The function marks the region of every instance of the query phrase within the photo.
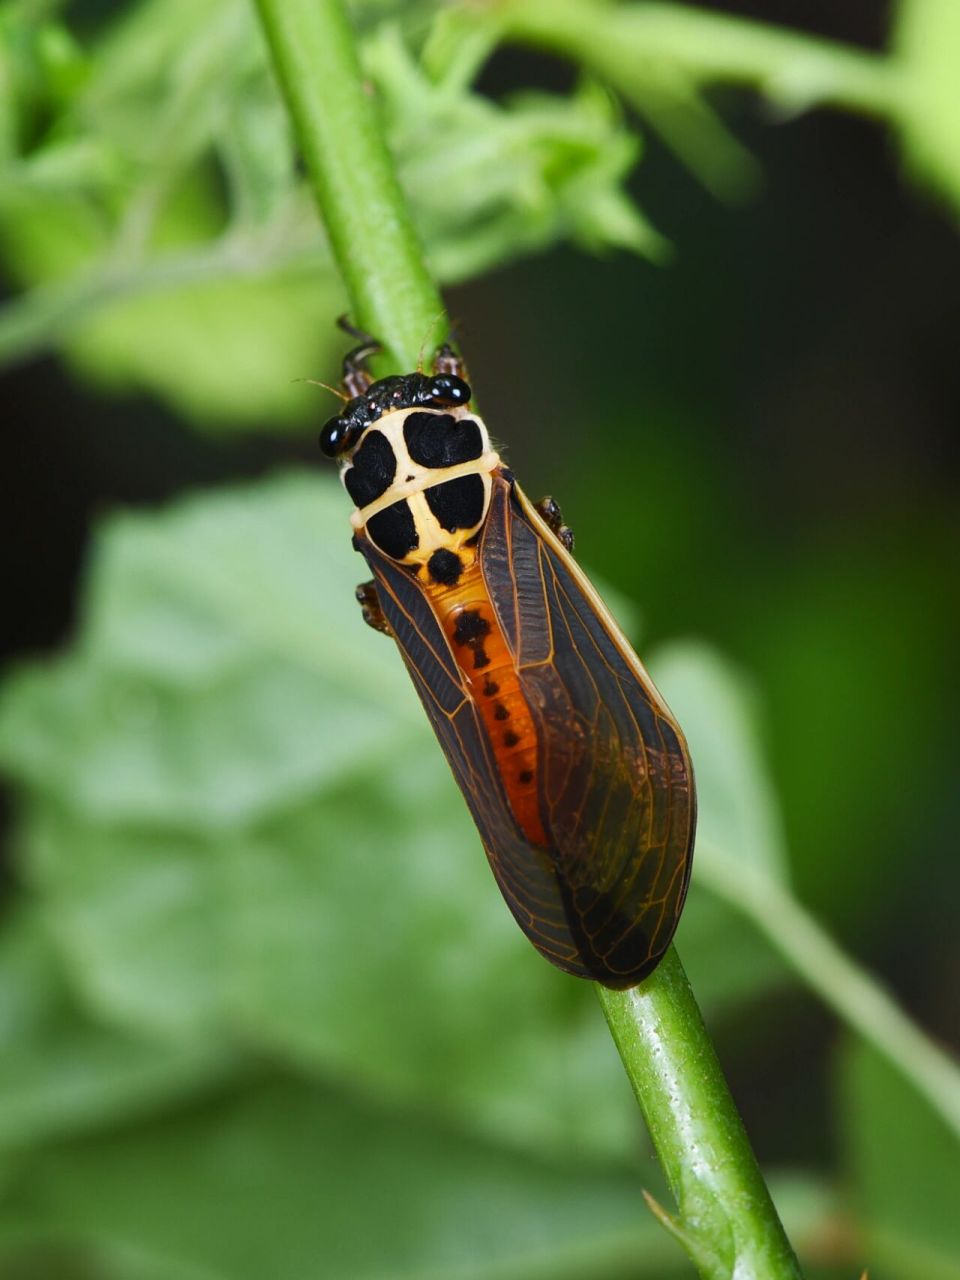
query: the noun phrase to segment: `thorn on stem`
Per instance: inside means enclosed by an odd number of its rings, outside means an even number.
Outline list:
[[[681,1226],[677,1219],[664,1208],[647,1190],[643,1189],[642,1194],[647,1206],[660,1223],[687,1248],[691,1249],[695,1243]]]
[[[684,1227],[679,1219],[670,1213],[644,1188],[642,1194],[649,1209],[661,1224],[682,1246],[698,1268],[713,1274],[720,1260],[712,1248],[699,1239]]]

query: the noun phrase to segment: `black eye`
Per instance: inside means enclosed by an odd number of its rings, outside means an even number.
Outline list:
[[[452,374],[442,374],[432,377],[430,384],[430,401],[438,407],[449,408],[468,404],[471,398],[471,389],[465,381]]]
[[[353,423],[347,422],[341,417],[336,417],[329,420],[322,429],[319,438],[320,449],[326,457],[333,458],[351,448],[360,434],[360,429]]]

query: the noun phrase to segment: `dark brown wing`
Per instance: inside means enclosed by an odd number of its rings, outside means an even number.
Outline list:
[[[582,978],[595,976],[580,954],[580,947],[569,927],[567,908],[551,852],[531,846],[513,817],[477,707],[465,689],[456,662],[428,601],[409,572],[389,559],[361,534],[357,542],[375,577],[381,608],[395,635],[398,646],[479,831],[497,882],[519,925],[537,948],[555,965]]]
[[[551,844],[569,928],[586,971],[611,987],[632,985],[650,972],[667,948],[679,918],[689,879],[695,822],[695,795],[692,769],[683,736],[638,659],[578,567],[511,479],[497,474],[481,547],[481,564],[487,589],[515,658],[520,680],[537,726],[542,816]]]
[[[540,805],[550,847],[532,846],[514,820],[482,721],[431,607],[414,578],[360,534],[358,544],[377,580],[380,604],[478,828],[497,882],[520,927],[545,957],[568,972],[616,987],[632,986],[653,969],[672,938],[687,887],[695,819],[693,777],[683,737],[644,670],[582,573],[513,483],[498,473],[480,547],[481,570],[537,727]]]

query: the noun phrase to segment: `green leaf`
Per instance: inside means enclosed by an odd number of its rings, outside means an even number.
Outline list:
[[[957,1214],[957,1191],[960,1186],[960,1141],[902,1074],[860,1041],[849,1042],[841,1064],[842,1115],[845,1119],[846,1160],[859,1218],[864,1225],[864,1266],[892,1280],[957,1280],[960,1275],[960,1221]]]
[[[110,222],[97,203],[62,187],[55,156],[45,153],[45,164],[35,163],[0,208],[0,240],[17,276],[38,286],[32,296],[49,309],[39,315],[39,327],[61,327],[65,358],[83,375],[114,394],[146,390],[173,405],[182,416],[211,428],[232,431],[245,427],[280,429],[318,417],[318,393],[303,385],[304,378],[328,369],[341,342],[329,318],[344,308],[341,287],[324,262],[319,234],[296,202],[283,207],[266,227],[249,227],[210,242],[211,224],[219,217],[203,182],[182,190],[158,212],[153,232],[157,245],[146,262],[129,264],[114,256]],[[72,162],[85,163],[85,155],[73,153]],[[247,224],[257,220],[250,209]]]
[[[151,1113],[211,1087],[236,1071],[234,1055],[211,1039],[166,1044],[100,1026],[82,1014],[66,984],[39,913],[22,909],[5,919],[0,944],[0,1147],[8,1150],[54,1138],[62,1138]]]
[[[698,797],[698,844],[709,858],[712,848],[782,879],[787,872],[782,826],[775,799],[775,794],[757,741],[755,696],[741,675],[713,651],[697,642],[678,643],[659,651],[652,672],[686,734],[695,768]]]
[[[167,1280],[260,1280],[267,1275],[299,1280],[320,1275],[456,1280],[605,1277],[682,1274],[671,1242],[642,1210],[633,1175],[577,1161],[554,1163],[509,1151],[411,1116],[404,1118],[341,1093],[279,1077],[178,1117],[39,1152],[24,1164],[19,1184],[0,1212],[0,1241],[80,1241],[101,1260],[111,1280],[139,1279],[147,1263]]]
[[[122,517],[108,526],[91,580],[85,650],[52,667],[29,670],[9,687],[0,716],[0,761],[35,787],[49,789],[87,818],[117,822],[140,820],[205,828],[237,824],[336,781],[365,761],[388,760],[425,727],[412,690],[389,669],[390,648],[362,625],[352,592],[357,572],[349,545],[348,503],[332,482],[290,477],[224,494],[214,501],[188,501],[159,517]]]
[[[430,263],[444,282],[463,280],[491,266],[571,237],[594,250],[625,248],[656,258],[665,253],[665,242],[624,194],[623,185],[640,155],[640,139],[627,131],[611,97],[594,83],[583,83],[571,97],[535,92],[517,93],[501,104],[443,78],[437,83],[413,61],[397,28],[384,25],[365,47],[365,62],[384,95],[389,139]]]
[[[694,866],[694,880],[750,921],[797,974],[805,980],[830,1007],[912,1081],[954,1131],[960,1134],[960,1071],[949,1055],[932,1042],[858,964],[845,954],[796,898],[785,876],[785,860],[773,789],[766,776],[752,730],[749,697],[720,659],[708,651],[690,644],[673,648],[654,667],[655,675],[688,734],[697,779],[700,810]],[[711,967],[723,963],[720,945],[710,963],[701,973],[699,956],[693,951],[691,968],[696,982],[711,982]],[[677,935],[686,955],[686,912]]]
[[[694,853],[694,877],[676,935],[676,945],[690,978],[699,1005],[709,1011],[723,1011],[740,1006],[773,989],[794,981],[790,966],[758,929],[744,929],[742,909],[714,895],[712,882],[697,875],[702,855]]]
[[[295,380],[328,372],[337,340],[329,320],[345,306],[298,171],[295,148],[250,6],[231,0],[151,0],[124,11],[75,58],[85,75],[71,75],[69,95],[48,85],[31,54],[29,75],[9,73],[23,97],[0,132],[16,133],[18,109],[28,114],[37,95],[50,125],[28,154],[17,155],[13,142],[0,185],[0,234],[9,275],[27,290],[0,310],[0,362],[56,347],[82,376],[113,392],[147,391],[191,421],[213,429],[286,428],[311,416],[314,404]],[[504,261],[571,239],[597,252],[613,248],[662,257],[668,248],[623,189],[640,149],[607,92],[587,82],[569,96],[527,92],[498,103],[468,87],[490,45],[490,33],[477,26],[439,78],[418,66],[402,29],[379,14],[366,39],[366,57],[395,157],[430,264],[444,283],[462,281]],[[424,23],[409,6],[398,12],[411,36],[421,37]],[[414,351],[429,333],[425,320],[412,341]],[[431,289],[430,313],[441,308]]]
[[[25,871],[44,902],[57,943],[86,1002],[102,1019],[161,1039],[234,1038],[293,1058],[311,1072],[338,1074],[377,1096],[401,1096],[522,1144],[627,1154],[639,1139],[630,1099],[588,988],[552,971],[522,938],[500,897],[467,813],[392,643],[363,626],[352,593],[363,564],[349,550],[348,502],[332,481],[289,476],[183,502],[157,515],[116,518],[106,525],[93,560],[80,645],[61,661],[20,672],[0,700],[0,760],[19,781],[27,801],[21,835]],[[754,990],[776,972],[748,939],[729,938],[730,922],[709,903],[685,922],[685,946],[710,975],[709,991],[719,1000]]]
[[[629,1097],[587,988],[568,982],[542,962],[523,939],[500,899],[472,825],[392,644],[363,626],[354,599],[347,502],[331,482],[292,477],[185,503],[158,517],[121,518],[108,525],[94,569],[82,646],[59,664],[24,672],[10,684],[0,707],[0,757],[31,797],[21,835],[26,871],[45,901],[55,936],[84,997],[99,1015],[144,1034],[178,1038],[237,1034],[321,1070],[348,1075],[372,1091],[422,1099],[517,1139],[629,1152],[637,1138]]]
[[[304,378],[329,368],[339,342],[329,318],[344,307],[339,285],[330,274],[310,269],[300,272],[266,273],[247,278],[214,279],[118,301],[71,336],[65,350],[74,367],[109,393],[147,391],[170,404],[183,418],[211,429],[232,433],[243,426],[277,430],[316,419],[318,398],[302,385]]]

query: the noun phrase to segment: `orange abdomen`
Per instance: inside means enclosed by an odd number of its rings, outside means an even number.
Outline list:
[[[480,712],[513,814],[526,837],[535,845],[546,846],[548,842],[540,813],[537,782],[537,738],[535,726],[509,651],[485,587],[477,562],[466,568],[454,586],[431,584],[425,589]]]

